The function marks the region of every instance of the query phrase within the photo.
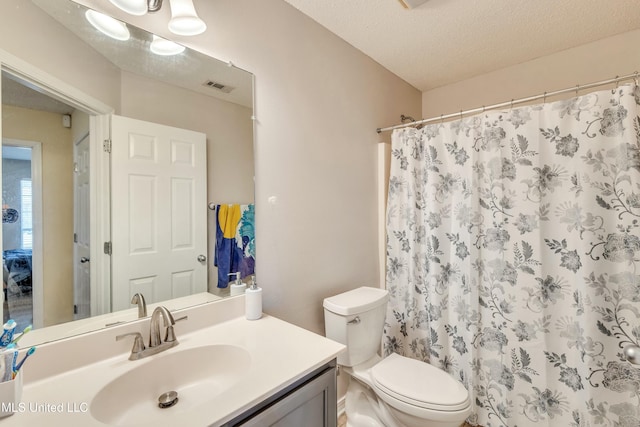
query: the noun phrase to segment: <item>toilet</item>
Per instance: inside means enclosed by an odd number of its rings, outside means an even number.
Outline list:
[[[338,356],[337,362],[342,372],[350,376],[345,402],[348,427],[460,427],[471,413],[471,404],[467,390],[449,374],[432,365],[395,354],[382,359],[377,353],[380,346],[385,319],[388,294],[386,290],[368,287],[362,287],[327,298],[323,302],[326,336],[347,346],[347,350]]]

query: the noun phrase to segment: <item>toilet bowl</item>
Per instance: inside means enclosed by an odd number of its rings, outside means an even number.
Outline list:
[[[347,351],[338,356],[338,363],[349,377],[345,406],[348,426],[353,427],[460,427],[471,413],[471,404],[467,390],[449,374],[427,363],[395,354],[382,359],[377,353],[381,341],[388,298],[387,290],[363,287],[325,299],[324,305],[326,336],[347,346]]]

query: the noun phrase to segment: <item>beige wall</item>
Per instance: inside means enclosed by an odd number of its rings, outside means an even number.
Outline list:
[[[44,287],[43,292],[44,308],[44,325],[47,326],[73,320],[73,273],[72,269],[73,245],[73,150],[71,129],[62,127],[62,115],[2,105],[2,137],[7,138],[33,141],[42,143],[42,153],[43,213],[43,247],[45,255],[43,265]]]
[[[363,285],[378,286],[377,231],[377,142],[381,139],[375,132],[376,128],[399,120],[400,113],[419,115],[420,94],[413,88],[334,35],[282,1],[226,1],[218,2],[223,16],[214,20],[220,26],[212,29],[201,45],[212,53],[216,52],[256,74],[256,108],[257,246],[258,280],[264,291],[266,312],[313,331],[324,333],[322,301],[325,297]],[[210,5],[212,19],[216,8]]]
[[[449,85],[424,92],[422,96],[422,114],[424,118],[436,117],[441,115],[508,101],[519,98],[532,96],[611,78],[640,71],[640,56],[637,51],[640,44],[640,30],[635,30],[520,64]],[[571,97],[573,93],[565,96]]]

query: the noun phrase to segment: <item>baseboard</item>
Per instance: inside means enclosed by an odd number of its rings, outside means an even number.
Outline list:
[[[338,400],[337,405],[337,414],[338,418],[342,416],[345,412],[345,406],[346,396],[344,396]]]

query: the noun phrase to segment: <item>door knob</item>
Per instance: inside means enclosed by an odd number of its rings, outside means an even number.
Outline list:
[[[80,257],[80,263],[86,263],[90,261],[90,259],[86,257],[82,257],[81,259]]]
[[[632,364],[636,365],[640,365],[640,347],[636,345],[631,344],[631,345],[626,346],[623,351],[626,360]]]
[[[201,254],[201,256],[200,254],[197,258],[197,260],[200,262],[204,262],[208,259],[207,258],[206,256]]]

